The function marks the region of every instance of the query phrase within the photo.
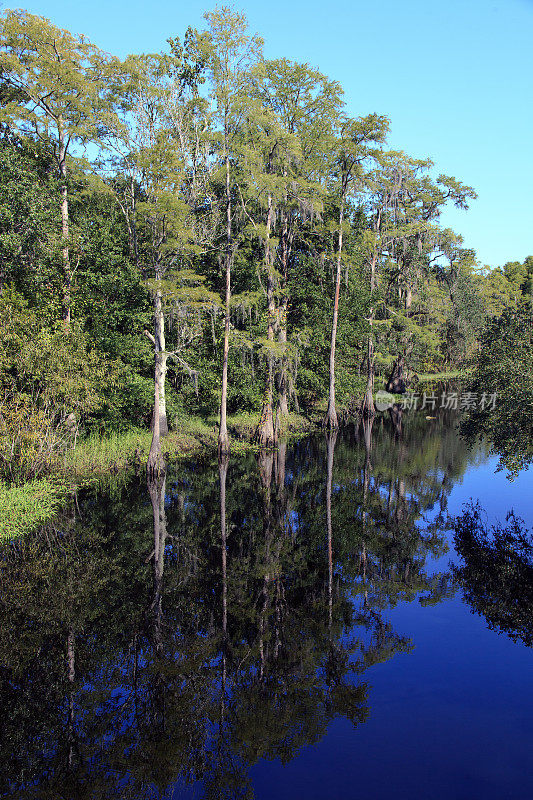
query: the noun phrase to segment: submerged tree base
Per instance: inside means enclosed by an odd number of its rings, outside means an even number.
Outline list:
[[[220,456],[223,456],[229,454],[231,446],[229,435],[226,430],[225,434],[219,433],[218,440],[218,452]]]
[[[330,431],[337,430],[339,426],[338,417],[335,406],[335,404],[330,401],[327,409],[326,414],[322,422],[322,426],[325,430]]]
[[[272,409],[271,404],[266,404],[263,409],[260,421],[257,427],[253,438],[253,442],[262,448],[271,449],[276,447],[278,438],[278,426],[274,424]]]

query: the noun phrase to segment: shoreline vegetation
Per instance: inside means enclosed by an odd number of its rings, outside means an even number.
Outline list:
[[[52,474],[63,476],[74,482],[108,473],[116,474],[123,469],[133,466],[145,467],[152,439],[151,430],[135,429],[122,433],[113,433],[108,436],[93,435],[81,440],[73,450],[67,452],[62,465],[58,464]],[[163,455],[168,458],[188,457],[205,448],[217,448],[218,418],[214,415],[207,418],[192,416],[183,416],[176,419],[173,428],[161,441]],[[260,445],[254,442],[254,435],[260,419],[260,411],[228,415],[227,420],[231,452],[237,453],[244,449],[260,449]],[[323,403],[317,404],[309,414],[288,413],[280,433],[286,438],[322,431],[322,422],[327,403],[325,399]],[[420,385],[431,384],[467,376],[468,372],[456,370],[432,374],[418,375]]]
[[[148,429],[134,429],[104,436],[94,434],[79,440],[75,448],[70,450],[52,466],[48,476],[11,487],[0,481],[0,542],[19,537],[50,521],[61,509],[68,497],[84,486],[119,479],[120,475],[145,472],[153,433]],[[218,432],[217,419],[215,415],[207,418],[183,416],[175,420],[173,429],[161,441],[164,459],[173,462],[208,451],[216,452]],[[227,423],[230,440],[230,453],[234,455],[251,450],[260,450],[261,446],[253,441],[260,416],[259,411],[228,415]],[[307,415],[291,413],[285,418],[281,434],[285,440],[323,431],[322,422],[326,405],[325,399]],[[418,376],[420,387],[465,376],[465,371],[450,371]]]
[[[113,433],[108,436],[93,435],[81,440],[74,449],[68,452],[61,465],[57,464],[54,474],[65,477],[75,482],[96,476],[100,477],[107,473],[115,474],[129,467],[145,467],[152,439],[151,430],[135,429],[122,433]],[[215,414],[207,418],[192,416],[183,416],[176,419],[173,428],[161,442],[163,456],[173,459],[191,456],[203,449],[217,446],[218,420]],[[227,424],[230,441],[230,452],[237,453],[244,449],[260,449],[260,445],[254,442],[254,435],[260,419],[260,411],[228,415]],[[325,399],[308,414],[289,413],[285,419],[281,431],[284,439],[324,430],[322,423],[327,403]],[[469,370],[432,373],[418,375],[418,386],[422,388],[426,385],[467,377]]]

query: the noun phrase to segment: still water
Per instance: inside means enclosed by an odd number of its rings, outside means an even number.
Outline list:
[[[533,527],[531,474],[523,473],[510,483],[482,444],[469,449],[457,434],[455,418],[446,412],[433,419],[412,412],[398,431],[384,414],[357,430],[351,427],[332,437],[317,436],[281,446],[277,454],[234,455],[225,463],[209,457],[174,467],[162,482],[147,487],[143,476],[122,477],[118,482],[81,491],[54,524],[1,551],[0,719],[0,797],[76,800],[83,798],[289,798],[522,799],[533,797],[533,651],[529,646],[533,623],[522,598],[533,596],[532,560],[519,572],[524,591],[516,598],[491,562],[455,552],[461,548],[454,519],[471,499],[478,500],[488,523],[504,520],[510,508]]]

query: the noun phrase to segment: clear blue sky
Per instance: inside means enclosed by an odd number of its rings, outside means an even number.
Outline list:
[[[473,186],[480,196],[468,212],[449,211],[443,221],[464,236],[466,246],[475,248],[481,263],[495,266],[533,254],[533,157],[531,151],[533,128],[533,0],[321,0],[241,0],[231,6],[246,13],[252,30],[264,37],[266,55],[308,62],[343,85],[349,113],[359,116],[374,111],[391,117],[390,146],[418,157],[432,157],[438,171],[450,174]],[[28,11],[48,17],[57,25],[88,36],[96,45],[117,55],[163,49],[168,36],[182,36],[187,26],[203,27],[203,12],[214,7],[215,2],[156,0],[32,0],[23,5]],[[15,7],[4,0],[3,7]]]

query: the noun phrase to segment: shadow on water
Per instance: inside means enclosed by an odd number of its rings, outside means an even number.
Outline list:
[[[322,740],[332,720],[342,716],[357,727],[369,717],[371,696],[365,678],[373,665],[410,651],[414,642],[393,629],[386,612],[401,600],[435,604],[452,593],[450,575],[429,571],[428,562],[446,552],[441,526],[450,489],[474,457],[457,438],[451,419],[444,414],[431,422],[414,414],[408,420],[380,418],[357,429],[306,439],[272,452],[186,464],[145,486],[139,479],[112,491],[84,491],[55,524],[3,549],[0,564],[2,628],[0,634],[0,696],[4,712],[0,726],[0,796],[47,798],[175,797],[193,787],[198,797],[254,797],[249,768],[263,758],[289,762],[303,747]]]

